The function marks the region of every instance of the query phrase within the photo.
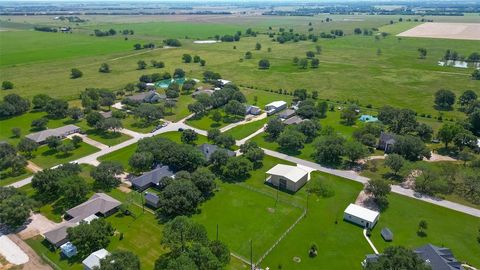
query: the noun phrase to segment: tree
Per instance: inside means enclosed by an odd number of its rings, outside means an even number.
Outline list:
[[[298,67],[302,69],[306,69],[308,66],[308,59],[304,58],[303,58],[299,60],[298,63]]]
[[[248,50],[245,54],[244,58],[247,59],[252,59],[252,53],[249,51]]]
[[[479,109],[475,109],[472,113],[471,112],[468,116],[467,120],[470,125],[471,128],[470,128],[473,133],[478,136],[480,136],[480,108],[477,108]]]
[[[148,122],[152,122],[159,119],[163,117],[163,115],[162,108],[158,106],[151,104],[145,103],[143,103],[134,109],[133,113],[136,118],[141,118],[143,121]]]
[[[446,123],[442,125],[442,126],[438,131],[437,136],[441,141],[445,143],[445,148],[448,148],[448,144],[453,141],[456,135],[460,133],[464,130],[463,129],[460,125],[453,123]]]
[[[116,176],[124,172],[123,167],[120,163],[112,161],[103,161],[96,167],[90,172],[91,177],[95,180],[98,186],[107,190],[117,187],[120,183],[120,179]]]
[[[78,136],[79,135],[74,135],[71,139],[73,144],[75,148],[78,148],[81,142],[83,142],[83,141],[82,137]]]
[[[302,148],[303,148],[306,138],[303,134],[299,132],[292,128],[287,128],[279,135],[277,139],[277,143],[283,148],[290,151],[297,151]]]
[[[129,165],[133,168],[138,171],[146,171],[150,170],[153,166],[154,161],[154,157],[152,153],[150,152],[135,152],[129,159]]]
[[[78,226],[67,228],[67,237],[72,244],[77,248],[77,253],[80,258],[84,258],[93,252],[103,248],[106,248],[110,242],[110,238],[114,233],[114,229],[111,224],[101,217],[100,219],[95,219],[90,222],[91,223],[81,222]]]
[[[204,226],[200,224],[193,221],[185,216],[177,216],[172,220],[166,223],[164,227],[164,236],[161,241],[163,245],[164,245],[174,252],[183,251],[194,243],[208,244],[207,232]]]
[[[123,128],[123,125],[120,119],[113,117],[112,117],[102,120],[98,126],[97,124],[97,128],[104,131],[107,131],[111,130],[115,133],[122,128]]]
[[[214,111],[212,115],[212,120],[218,123],[222,120],[222,116],[220,112],[217,110],[218,111]]]
[[[71,79],[75,79],[79,78],[83,76],[83,72],[76,68],[72,68],[71,71],[70,79],[71,77]]]
[[[257,42],[255,46],[255,50],[261,50],[261,46],[262,47],[260,43]]]
[[[69,106],[67,101],[58,99],[51,99],[47,104],[45,108],[45,110],[49,115],[50,116],[57,119],[65,118],[67,115]]]
[[[428,228],[428,224],[426,220],[420,220],[418,226],[418,228],[417,233],[422,236],[426,236],[426,232],[424,231]]]
[[[419,123],[416,129],[417,136],[419,136],[422,140],[426,142],[431,140],[433,133],[433,128],[430,126],[424,123]]]
[[[443,89],[439,90],[435,93],[435,104],[441,109],[451,109],[452,105],[455,103],[455,95],[452,91]]]
[[[418,165],[417,170],[421,172],[419,176],[415,179],[415,183],[414,190],[418,192],[430,195],[447,192],[449,188],[449,185],[444,176],[440,174],[438,170],[424,165]]]
[[[235,139],[232,135],[223,133],[219,135],[214,139],[214,143],[225,148],[230,149],[234,144],[235,146]]]
[[[218,259],[223,265],[227,265],[230,261],[231,258],[230,251],[227,245],[222,242],[218,240],[214,240],[210,242],[209,247],[211,251]]]
[[[15,94],[9,94],[3,97],[3,102],[0,102],[0,116],[9,116],[18,115],[28,111],[30,108],[30,103],[28,99],[20,97],[19,95]]]
[[[265,126],[265,131],[269,136],[272,139],[276,139],[283,131],[285,127],[284,126],[282,122],[279,118],[273,118],[269,120],[266,127]]]
[[[340,118],[343,120],[343,124],[350,126],[354,125],[356,121],[357,117],[357,115],[356,111],[357,107],[352,105],[342,110]]]
[[[49,121],[47,118],[43,117],[41,118],[32,120],[31,127],[36,130],[44,130],[46,127]]]
[[[193,62],[195,63],[199,63],[201,59],[200,56],[196,55],[193,57]]]
[[[308,95],[307,90],[305,89],[295,89],[293,93],[293,96],[297,99],[302,101],[307,99]]]
[[[171,218],[182,215],[190,215],[194,213],[200,201],[201,193],[195,185],[191,181],[185,180],[181,180],[177,181],[174,181],[163,190],[159,197],[159,208],[158,212],[161,217]]]
[[[394,133],[399,134],[406,134],[411,132],[415,132],[418,125],[416,118],[415,112],[409,109],[400,109],[389,106],[383,106],[379,111],[378,118],[383,124],[387,125],[389,130]]]
[[[246,157],[240,156],[238,157],[233,157],[229,158],[226,164],[223,168],[222,170],[222,174],[224,178],[232,181],[239,181],[244,179],[249,176],[249,171],[253,169],[253,165]]]
[[[0,224],[3,224],[12,229],[15,229],[25,223],[29,217],[32,209],[33,204],[31,200],[24,194],[16,189],[12,187],[0,187]]]
[[[367,148],[359,142],[355,141],[347,141],[344,146],[344,150],[345,154],[350,160],[352,164],[356,162],[358,160],[367,156],[368,154]]]
[[[225,106],[224,111],[225,109],[225,113],[234,115],[239,116],[244,116],[246,110],[244,105],[238,101],[236,100],[230,100]]]
[[[189,111],[193,113],[197,116],[203,115],[204,114],[206,110],[205,106],[201,103],[197,101],[197,102],[192,103],[187,106]]]
[[[187,63],[191,63],[192,61],[192,56],[189,54],[183,54],[182,59],[183,62]]]
[[[328,164],[335,165],[341,163],[341,157],[344,153],[344,147],[345,139],[335,134],[330,134],[332,135],[323,136],[318,139],[315,143],[315,151],[313,157],[316,162],[323,164]]]
[[[369,180],[365,188],[365,192],[368,194],[373,194],[371,195],[375,198],[385,197],[390,193],[391,189],[391,188],[388,182],[382,179],[373,179]]]
[[[425,48],[418,48],[419,56],[420,59],[425,59],[427,55],[427,49]]]
[[[100,260],[100,265],[99,270],[140,270],[141,266],[138,256],[131,252],[126,250],[114,250],[111,254]]]
[[[2,89],[5,90],[13,89],[14,88],[14,84],[10,81],[3,81],[2,84]]]
[[[209,131],[208,129],[207,135],[207,139],[210,141],[215,141],[217,137],[221,134],[221,131],[218,129],[210,129]]]
[[[474,150],[477,145],[477,138],[468,130],[463,129],[463,130],[456,134],[454,138],[453,137],[453,141],[455,145],[459,150],[463,150],[466,146]]]
[[[63,192],[63,198],[65,203],[65,207],[69,208],[77,205],[85,201],[87,195],[89,191],[89,187],[83,178],[76,176],[71,176],[64,179],[61,184],[61,188]]]
[[[315,56],[315,53],[312,51],[307,51],[306,53],[306,57],[311,59],[312,58],[316,57]]]
[[[210,197],[214,190],[216,186],[215,181],[216,176],[207,168],[203,167],[198,167],[191,175],[191,179],[192,181],[201,193],[204,199]]]
[[[178,68],[176,69],[175,70],[173,76],[175,78],[181,78],[185,77],[185,71],[183,69],[179,68]]]
[[[17,149],[21,152],[27,157],[31,157],[33,152],[37,150],[39,146],[36,142],[28,138],[22,138],[18,144],[17,147]]]
[[[73,108],[69,108],[67,113],[70,117],[72,120],[77,121],[81,118],[83,117],[83,112],[80,108],[76,107],[71,107]]]
[[[56,149],[57,151],[61,152],[65,155],[67,155],[67,154],[75,149],[75,147],[71,142],[67,142],[59,145]]]
[[[206,60],[202,59],[199,61],[201,66],[205,66],[206,64]]]
[[[473,80],[480,80],[480,70],[476,69],[475,69],[472,74],[471,76]]]
[[[50,136],[46,138],[45,142],[49,149],[55,149],[62,144],[62,142],[60,138],[55,136]]]
[[[21,129],[17,127],[15,127],[11,129],[12,134],[15,138],[19,138],[21,135]]]
[[[259,69],[269,69],[270,67],[270,63],[268,59],[261,59],[258,63]]]
[[[391,153],[393,154],[389,154],[385,159],[385,166],[389,167],[394,173],[396,175],[398,175],[398,173],[404,165],[405,163],[405,159],[401,156],[397,154]]]
[[[99,72],[102,73],[108,73],[110,72],[110,68],[108,64],[106,63],[102,63],[99,69]]]
[[[320,45],[316,45],[315,47],[316,51],[317,54],[321,54],[322,51],[322,47]]]
[[[372,270],[395,269],[423,270],[428,270],[432,268],[428,265],[424,263],[426,262],[421,258],[414,252],[401,246],[388,246],[384,251],[379,257],[377,261],[369,261],[364,269]]]
[[[467,91],[464,91],[460,97],[459,96],[458,102],[462,107],[465,106],[469,105],[472,102],[476,100],[477,100],[478,96],[477,95],[474,91],[470,90],[465,90]]]
[[[318,58],[312,58],[311,63],[311,67],[314,68],[318,68],[320,63]]]
[[[96,127],[100,125],[98,124],[104,120],[104,119],[102,115],[98,112],[97,111],[93,111],[93,112],[88,113],[86,117],[87,125],[91,127]]]
[[[395,136],[396,140],[395,144],[393,148],[393,153],[396,153],[402,156],[406,159],[410,161],[416,161],[421,160],[425,157],[426,158],[431,158],[431,151],[427,148],[422,140],[418,137],[409,135],[404,136]]]
[[[320,102],[318,102],[316,108],[317,106],[318,116],[320,118],[324,118],[326,117],[326,113],[328,109],[328,103],[324,101]]]
[[[261,167],[260,166],[262,161],[265,155],[264,151],[257,144],[257,143],[251,141],[247,141],[247,142],[241,145],[240,148],[240,152],[244,154],[244,156],[252,162],[255,168]]]
[[[45,94],[38,94],[34,96],[32,100],[33,108],[39,110],[44,110],[46,106],[52,99],[51,97]]]
[[[146,69],[147,65],[147,63],[143,60],[139,60],[137,63],[137,69],[140,70]]]
[[[190,129],[185,129],[182,131],[181,138],[182,143],[187,144],[193,144],[198,140],[198,136],[196,132],[194,130]]]

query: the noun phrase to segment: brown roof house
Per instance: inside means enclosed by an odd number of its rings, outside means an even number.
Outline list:
[[[56,247],[59,247],[68,241],[67,236],[67,230],[68,228],[77,226],[82,221],[88,223],[93,220],[100,217],[106,217],[116,212],[121,204],[120,202],[104,193],[96,193],[87,201],[77,206],[66,211],[65,218],[67,220],[58,227],[45,233],[44,236],[46,240]]]

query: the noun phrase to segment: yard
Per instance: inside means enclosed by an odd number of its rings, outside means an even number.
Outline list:
[[[49,149],[48,146],[44,145],[39,147],[38,150],[33,153],[34,157],[31,161],[37,165],[43,168],[50,168],[54,166],[72,161],[91,154],[99,150],[97,148],[92,146],[82,141],[77,148],[67,154],[61,153],[56,150]],[[65,139],[64,142],[69,141],[69,139]]]
[[[186,124],[199,129],[207,131],[211,129],[215,128],[219,129],[232,123],[240,121],[244,119],[244,117],[235,116],[227,115],[222,108],[214,109],[209,111],[204,115],[198,118],[197,117],[193,117],[187,120]],[[221,116],[221,121],[217,122],[213,120],[213,116],[215,112],[219,112]]]
[[[25,170],[22,174],[14,176],[10,176],[10,172],[2,171],[0,171],[1,178],[0,179],[0,186],[5,186],[24,179],[32,175],[32,171],[31,173],[28,169],[25,169]]]
[[[243,139],[261,128],[262,127],[268,122],[269,118],[265,118],[260,120],[259,120],[244,124],[245,125],[240,125],[233,128],[225,132],[225,134],[231,135],[237,140]]]

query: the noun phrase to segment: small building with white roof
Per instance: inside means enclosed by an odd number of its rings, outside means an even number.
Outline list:
[[[267,176],[266,182],[280,189],[287,190],[293,192],[297,191],[307,182],[308,178],[308,172],[296,166],[293,166],[281,164],[278,164],[266,172]]]
[[[100,267],[100,260],[104,259],[106,257],[110,254],[107,250],[103,249],[100,249],[90,254],[87,258],[82,261],[83,267],[84,265],[84,270],[91,270],[96,269]]]
[[[379,212],[371,210],[367,208],[355,204],[351,204],[345,209],[344,214],[344,220],[354,223],[361,226],[365,228],[370,228],[370,229],[374,227],[378,220],[380,215]]]
[[[270,103],[266,105],[265,106],[265,111],[267,111],[267,115],[271,115],[280,111],[287,108],[287,103],[284,101],[275,101]]]

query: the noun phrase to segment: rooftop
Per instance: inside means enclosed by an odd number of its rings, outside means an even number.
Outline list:
[[[100,260],[105,258],[106,257],[110,254],[107,250],[104,249],[100,249],[90,254],[87,258],[82,261],[83,265],[87,266],[89,269],[93,269],[95,267],[99,267],[100,265]]]
[[[429,244],[419,247],[419,248],[415,249],[415,253],[417,253],[421,258],[425,260],[427,264],[431,266],[432,270],[460,270],[464,269],[459,261],[457,261],[450,249],[443,247],[439,247]]]
[[[362,219],[372,223],[376,220],[379,215],[379,212],[371,210],[367,208],[355,204],[351,204],[343,211],[347,214],[358,217]]]
[[[59,137],[64,135],[75,131],[81,129],[77,126],[73,125],[67,125],[57,128],[53,129],[49,129],[34,133],[33,133],[26,135],[26,138],[28,138],[36,142],[41,142],[45,141],[48,137],[53,136]]]
[[[117,207],[121,205],[119,201],[109,196],[104,193],[96,193],[87,201],[77,206],[66,211],[69,216],[73,217],[72,222],[78,222],[92,215],[99,213],[104,214]]]
[[[230,150],[218,147],[218,146],[206,143],[203,144],[199,146],[199,148],[202,153],[203,153],[207,160],[209,160],[211,155],[216,151],[221,149],[226,150],[228,155],[231,156],[235,156],[235,152],[234,152]]]
[[[138,177],[132,180],[132,184],[138,187],[143,187],[150,184],[154,184],[157,185],[163,177],[170,177],[174,175],[173,171],[170,170],[168,166],[160,166],[150,171],[145,173]]]
[[[286,165],[282,164],[278,164],[266,172],[267,174],[274,175],[282,176],[294,182],[296,182],[303,178],[304,176],[308,174],[308,172],[298,167],[294,166]]]
[[[283,106],[285,106],[287,103],[284,101],[276,101],[272,102],[264,106],[267,107],[272,106],[277,108]]]

